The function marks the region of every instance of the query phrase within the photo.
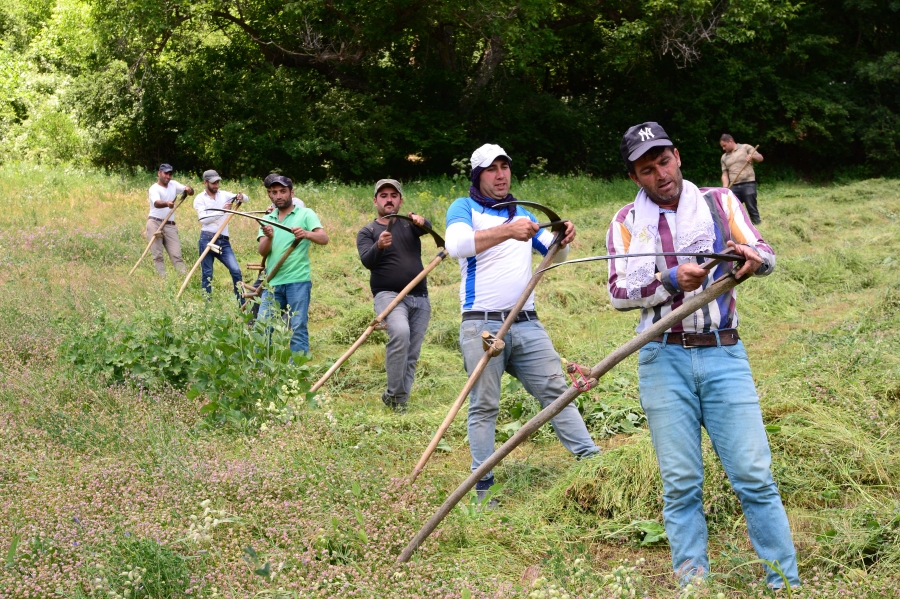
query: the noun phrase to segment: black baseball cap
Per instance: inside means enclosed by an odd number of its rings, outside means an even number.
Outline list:
[[[158,171],[167,172],[167,173],[172,172],[174,171],[173,167],[169,164],[167,163],[163,163],[159,166]]]
[[[263,184],[267,189],[276,184],[292,189],[293,187],[292,180],[285,176],[276,173],[272,173],[265,178]]]
[[[630,127],[623,136],[620,147],[622,157],[626,164],[634,162],[651,148],[663,146],[673,147],[674,145],[663,128],[657,122],[644,122],[644,123]]]

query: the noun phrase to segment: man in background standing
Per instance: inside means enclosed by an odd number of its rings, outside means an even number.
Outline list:
[[[227,214],[219,212],[211,212],[210,209],[232,209],[232,201],[243,202],[247,197],[243,194],[219,190],[221,178],[215,170],[208,170],[203,173],[205,191],[196,197],[193,205],[198,214],[201,226],[199,242],[199,252],[201,256]],[[242,280],[241,268],[230,245],[228,225],[215,241],[220,251],[210,250],[201,263],[201,285],[207,296],[211,296],[214,260],[217,259],[224,264],[229,271],[233,281],[233,291],[241,305],[244,301],[238,285]]]
[[[373,295],[376,314],[380,314],[423,269],[420,236],[427,234],[420,226],[424,225],[431,228],[431,223],[420,215],[408,214],[415,224],[397,218],[390,232],[388,215],[398,213],[402,204],[402,187],[397,180],[383,179],[376,182],[374,202],[378,217],[358,231],[356,243],[362,264],[370,271],[370,287]],[[382,395],[382,402],[399,413],[405,412],[419,356],[431,313],[426,280],[423,279],[389,314],[385,320],[389,337],[385,355],[385,365],[387,373],[387,389]]]
[[[163,251],[164,247],[173,265],[178,273],[184,275],[187,270],[182,258],[179,235],[174,219],[168,221],[161,229],[162,237],[153,237],[175,204],[176,196],[187,190],[188,195],[195,193],[191,187],[183,185],[172,179],[173,167],[166,163],[162,163],[158,170],[158,180],[149,189],[150,210],[146,227],[146,236],[153,239],[151,246],[151,252],[156,270],[161,277],[166,275]]]
[[[761,220],[757,206],[757,188],[753,163],[763,162],[763,156],[748,144],[738,144],[730,134],[726,133],[720,137],[720,145],[725,153],[721,156],[722,185],[732,190],[735,195],[745,206],[753,224],[760,224]]]

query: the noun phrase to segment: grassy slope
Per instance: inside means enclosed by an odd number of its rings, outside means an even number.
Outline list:
[[[673,596],[666,546],[638,547],[642,535],[633,522],[660,521],[659,483],[647,432],[603,438],[604,457],[577,465],[546,430],[520,449],[497,471],[504,488],[503,508],[492,515],[457,509],[410,566],[397,572],[392,558],[468,471],[463,415],[446,436],[453,451],[436,456],[412,492],[402,484],[465,379],[456,344],[458,321],[458,266],[450,260],[429,277],[433,314],[409,414],[400,418],[382,407],[383,347],[376,336],[329,382],[325,409],[309,411],[296,423],[249,436],[198,429],[197,405],[177,390],[114,387],[76,377],[55,355],[70,328],[89,321],[93,312],[125,316],[152,309],[233,310],[224,269],[216,267],[216,300],[204,307],[195,281],[182,304],[170,302],[181,281],[156,279],[147,260],[131,279],[126,275],[145,244],[141,236],[149,181],[8,165],[0,171],[5,208],[0,215],[0,279],[7,299],[0,324],[0,548],[10,565],[0,571],[0,597],[89,596],[95,578],[104,593],[125,591],[125,572],[141,566],[152,596],[246,596],[259,592],[303,596],[463,596],[522,597],[538,575],[572,596],[619,596],[603,579],[623,559],[646,559],[633,574],[638,595]],[[888,596],[898,581],[898,362],[898,181],[874,180],[836,188],[783,185],[761,188],[762,232],[779,253],[777,274],[742,286],[739,307],[773,447],[776,475],[788,507],[809,596],[832,596],[842,584],[862,596]],[[322,220],[333,242],[313,251],[314,287],[310,315],[314,364],[320,369],[342,352],[372,316],[366,274],[355,256],[355,233],[371,216],[370,188],[321,185],[296,190]],[[612,312],[606,297],[604,266],[554,270],[537,290],[537,308],[562,357],[591,365],[632,335],[637,315]],[[633,197],[631,183],[571,178],[519,182],[516,196],[544,203],[576,221],[580,232],[571,257],[604,253],[605,228],[615,210]],[[699,594],[758,595],[759,566],[742,566],[753,558],[737,503],[710,454],[707,489],[713,569],[721,576]],[[410,183],[404,209],[428,215],[441,231],[444,210],[464,188],[447,180]],[[636,364],[632,358],[607,377],[591,398],[613,410],[637,405]],[[206,540],[188,539],[191,514],[203,516],[202,500],[229,516]],[[243,220],[232,224],[233,243],[243,264],[254,259],[254,226]],[[188,206],[178,219],[187,263],[195,261],[198,227]],[[251,572],[247,545],[281,571],[271,584]],[[225,184],[224,188],[250,190],[254,210],[266,203],[260,185]],[[521,390],[504,396],[504,408],[522,400],[533,411]]]

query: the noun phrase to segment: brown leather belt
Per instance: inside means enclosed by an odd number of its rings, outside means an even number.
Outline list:
[[[151,220],[157,221],[158,222],[162,222],[162,219],[157,217],[149,216],[148,218]],[[170,224],[175,225],[175,221],[171,220],[166,222],[166,224]]]
[[[732,329],[718,331],[718,342],[715,332],[703,333],[668,333],[667,337],[663,335],[656,337],[651,341],[661,343],[665,341],[668,344],[676,344],[686,348],[697,347],[713,347],[720,344],[723,346],[731,346],[737,344],[740,338],[737,330]]]

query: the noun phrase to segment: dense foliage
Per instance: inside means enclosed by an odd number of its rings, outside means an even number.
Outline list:
[[[256,175],[280,168],[298,179],[404,177],[453,172],[453,163],[484,141],[499,142],[513,154],[519,175],[534,169],[607,175],[621,172],[617,143],[625,127],[646,120],[660,120],[687,153],[689,172],[715,176],[718,166],[718,136],[728,130],[740,141],[762,144],[768,168],[824,175],[897,173],[900,151],[900,8],[899,0],[608,0],[524,0],[475,3],[462,0],[303,0],[285,3],[272,0],[0,0],[0,120],[6,157],[88,161],[108,167],[151,167],[163,159],[194,172],[213,166],[228,175]]]

